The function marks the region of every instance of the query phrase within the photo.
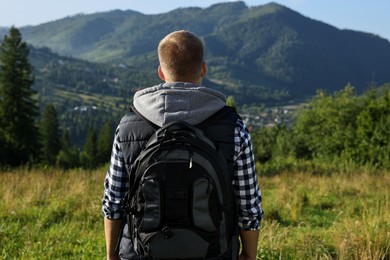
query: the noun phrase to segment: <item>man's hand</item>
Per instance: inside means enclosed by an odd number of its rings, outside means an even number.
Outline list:
[[[239,260],[256,260],[257,254],[257,246],[258,242],[259,230],[250,230],[246,231],[240,231],[240,235],[242,247],[242,251],[239,257]]]

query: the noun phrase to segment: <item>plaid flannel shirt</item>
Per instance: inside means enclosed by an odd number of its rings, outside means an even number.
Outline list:
[[[234,159],[235,163],[234,168],[233,185],[238,205],[238,223],[240,230],[255,230],[260,228],[261,220],[263,216],[263,212],[261,206],[261,192],[257,180],[255,166],[255,162],[251,137],[247,128],[240,118],[236,123],[235,134],[235,150]],[[128,180],[128,174],[126,171],[124,159],[120,143],[118,139],[118,129],[117,129],[113,145],[110,165],[106,175],[104,185],[105,189],[102,201],[102,210],[105,217],[111,219],[119,219],[125,217],[125,213],[121,208],[121,200],[125,195],[129,187]]]

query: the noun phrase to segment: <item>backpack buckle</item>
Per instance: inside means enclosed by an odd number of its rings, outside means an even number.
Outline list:
[[[120,201],[120,203],[122,210],[126,212],[126,213],[131,215],[135,215],[137,212],[136,208],[133,206],[134,207],[130,207],[130,206],[127,199],[126,198],[122,198]]]

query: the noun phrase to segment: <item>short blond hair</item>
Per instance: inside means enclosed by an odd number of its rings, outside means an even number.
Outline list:
[[[204,60],[204,49],[202,41],[196,35],[184,30],[176,31],[169,34],[160,41],[158,48],[158,53],[160,64],[174,79],[192,78],[201,71]]]

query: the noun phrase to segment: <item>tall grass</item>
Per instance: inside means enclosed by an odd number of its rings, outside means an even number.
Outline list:
[[[105,253],[102,220],[100,209],[104,175],[104,171],[87,172],[83,170],[74,170],[67,172],[56,170],[17,170],[12,172],[5,172],[0,174],[0,234],[0,256],[5,259],[104,259]]]
[[[259,177],[263,193],[263,205],[266,215],[263,225],[259,242],[259,259],[390,259],[390,177],[389,173],[383,174],[371,175],[367,173],[351,174],[337,174],[324,176],[297,173],[293,174],[285,174],[272,177]]]
[[[367,173],[322,175],[311,175],[300,172],[282,174],[268,177],[260,176],[259,181],[263,195],[263,207],[265,211],[265,217],[260,235],[258,255],[258,259],[390,259],[390,175],[386,173],[373,175]],[[0,258],[7,259],[105,259],[105,248],[101,210],[101,200],[103,189],[103,182],[106,168],[92,171],[78,170],[65,171],[48,169],[21,169],[0,173]]]

